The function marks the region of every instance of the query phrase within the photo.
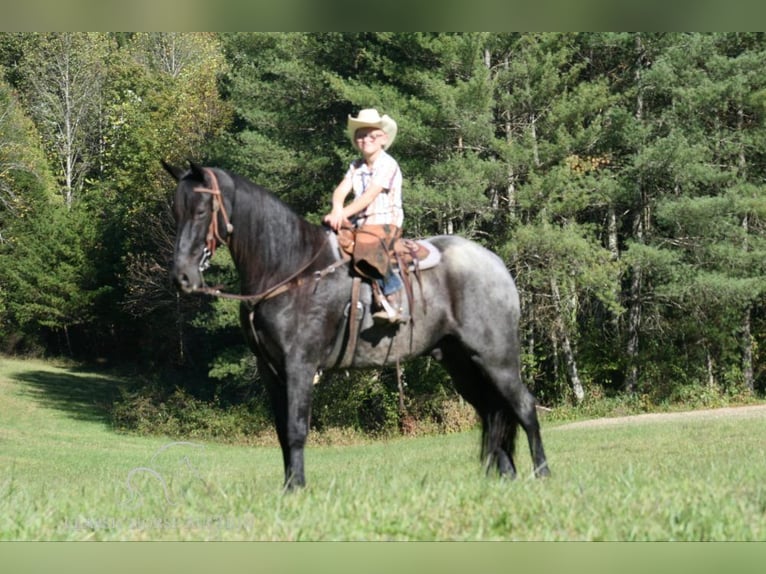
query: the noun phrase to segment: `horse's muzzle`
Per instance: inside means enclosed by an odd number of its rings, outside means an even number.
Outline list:
[[[171,276],[176,288],[185,293],[192,293],[201,289],[204,285],[201,273],[196,266],[183,266],[175,265],[171,272]]]

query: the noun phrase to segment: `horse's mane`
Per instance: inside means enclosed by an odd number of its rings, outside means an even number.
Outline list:
[[[307,263],[318,251],[326,240],[324,229],[320,226],[312,224],[299,215],[271,191],[241,176],[224,171],[219,182],[222,190],[232,203],[231,223],[235,227],[229,246],[233,257],[238,263],[243,289],[258,291],[266,288],[285,278]]]

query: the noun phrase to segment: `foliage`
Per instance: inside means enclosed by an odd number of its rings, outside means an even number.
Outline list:
[[[4,261],[10,254],[14,253],[18,244],[24,241],[30,222],[36,219],[37,210],[47,206],[52,200],[53,181],[33,123],[26,114],[16,95],[4,80],[0,80],[0,261]],[[29,331],[22,328],[21,324],[13,318],[14,297],[7,267],[0,271],[0,346],[10,348],[25,344]]]
[[[757,33],[24,33],[0,35],[0,328],[3,349],[131,363],[164,378],[162,397],[175,393],[176,378],[197,372],[185,390],[195,399],[229,404],[265,401],[253,361],[240,339],[236,309],[224,303],[178,296],[166,277],[174,233],[170,204],[171,181],[158,160],[180,163],[189,158],[234,170],[270,188],[310,221],[318,221],[327,208],[330,193],[354,154],[345,134],[346,116],[371,106],[396,118],[400,130],[392,151],[404,169],[405,232],[412,236],[455,232],[479,241],[502,256],[521,289],[524,375],[540,401],[548,406],[578,403],[586,410],[589,397],[663,402],[765,392],[766,372],[762,368],[766,318],[764,311],[766,84],[762,71],[766,37]],[[416,427],[446,429],[471,425],[444,374],[424,361],[405,366],[403,408],[393,372],[328,376],[316,390],[315,427],[366,430],[384,435]],[[237,283],[223,248],[207,275],[210,282]]]
[[[102,94],[111,39],[105,34],[64,32],[32,35],[18,69],[21,76],[19,84],[31,114],[43,137],[43,143],[49,154],[61,194],[67,206],[71,205],[83,188],[89,175],[98,169],[99,148],[102,144],[99,132],[102,128],[100,112],[103,106]]]
[[[217,402],[197,399],[184,390],[179,388],[166,397],[149,394],[146,389],[133,394],[128,394],[118,401],[111,413],[112,423],[117,430],[145,435],[162,435],[170,437],[228,442],[249,443],[265,431],[269,431],[272,425],[269,414],[260,403],[250,406],[244,404],[224,406]]]
[[[334,427],[346,427],[364,432],[376,436],[384,436],[394,434],[398,429],[399,418],[397,410],[396,390],[386,383],[386,378],[382,372],[345,372],[329,376],[315,388],[315,397],[312,410],[312,426],[319,431]]]
[[[41,206],[27,220],[24,229],[10,242],[2,246],[5,263],[0,274],[8,291],[7,305],[8,319],[20,332],[30,335],[42,328],[60,337],[49,344],[53,352],[73,353],[70,330],[86,325],[93,319],[98,299],[110,291],[110,287],[95,280],[90,254],[96,238],[89,234],[94,230],[88,226],[86,214],[74,213],[55,204]],[[88,338],[84,337],[76,343],[85,344]]]
[[[43,200],[53,187],[51,178],[34,124],[26,114],[23,106],[18,100],[17,96],[6,82],[0,79],[0,243],[12,240],[12,233],[8,230],[16,222],[25,218],[34,208],[34,202]]]

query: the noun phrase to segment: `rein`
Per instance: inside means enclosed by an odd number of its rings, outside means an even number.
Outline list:
[[[209,295],[225,298],[238,300],[255,304],[279,295],[299,286],[310,280],[315,281],[317,283],[326,276],[345,264],[348,260],[342,259],[308,276],[300,276],[304,271],[314,263],[321,253],[323,248],[327,242],[326,240],[312,258],[295,273],[279,283],[258,294],[245,295],[222,292],[219,287],[205,287],[199,291]]]
[[[301,277],[304,271],[310,267],[318,258],[330,239],[326,235],[325,240],[308,262],[291,275],[282,281],[262,292],[257,294],[247,295],[234,294],[221,291],[221,286],[215,287],[204,287],[200,292],[209,295],[248,302],[255,304],[279,295],[287,291],[298,287],[307,281],[313,280],[317,283],[323,278],[345,264],[348,260],[343,258],[321,270],[315,271],[312,275]],[[206,252],[203,256],[203,265],[211,258],[215,252],[218,242],[228,244],[228,237],[233,231],[222,197],[217,178],[212,170],[208,168],[203,168],[211,181],[211,188],[198,187],[194,188],[194,192],[201,193],[210,193],[213,197],[213,212],[206,238]],[[223,217],[227,232],[227,241],[223,240],[219,233],[217,213],[219,209]]]

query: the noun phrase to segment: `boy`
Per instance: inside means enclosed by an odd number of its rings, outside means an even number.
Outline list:
[[[362,109],[356,118],[348,116],[347,133],[353,144],[361,153],[362,157],[352,162],[343,179],[333,191],[331,212],[325,216],[324,221],[335,231],[339,230],[344,221],[348,220],[364,234],[365,226],[388,226],[388,238],[398,237],[403,223],[402,194],[402,173],[396,160],[386,152],[397,135],[397,123],[387,115],[380,116],[376,109]],[[389,267],[388,272],[378,281],[384,297],[381,301],[383,308],[372,315],[375,320],[396,324],[405,322],[409,319],[402,312],[400,305],[402,282],[398,275]],[[344,206],[346,198],[353,190],[354,198],[349,204]]]

